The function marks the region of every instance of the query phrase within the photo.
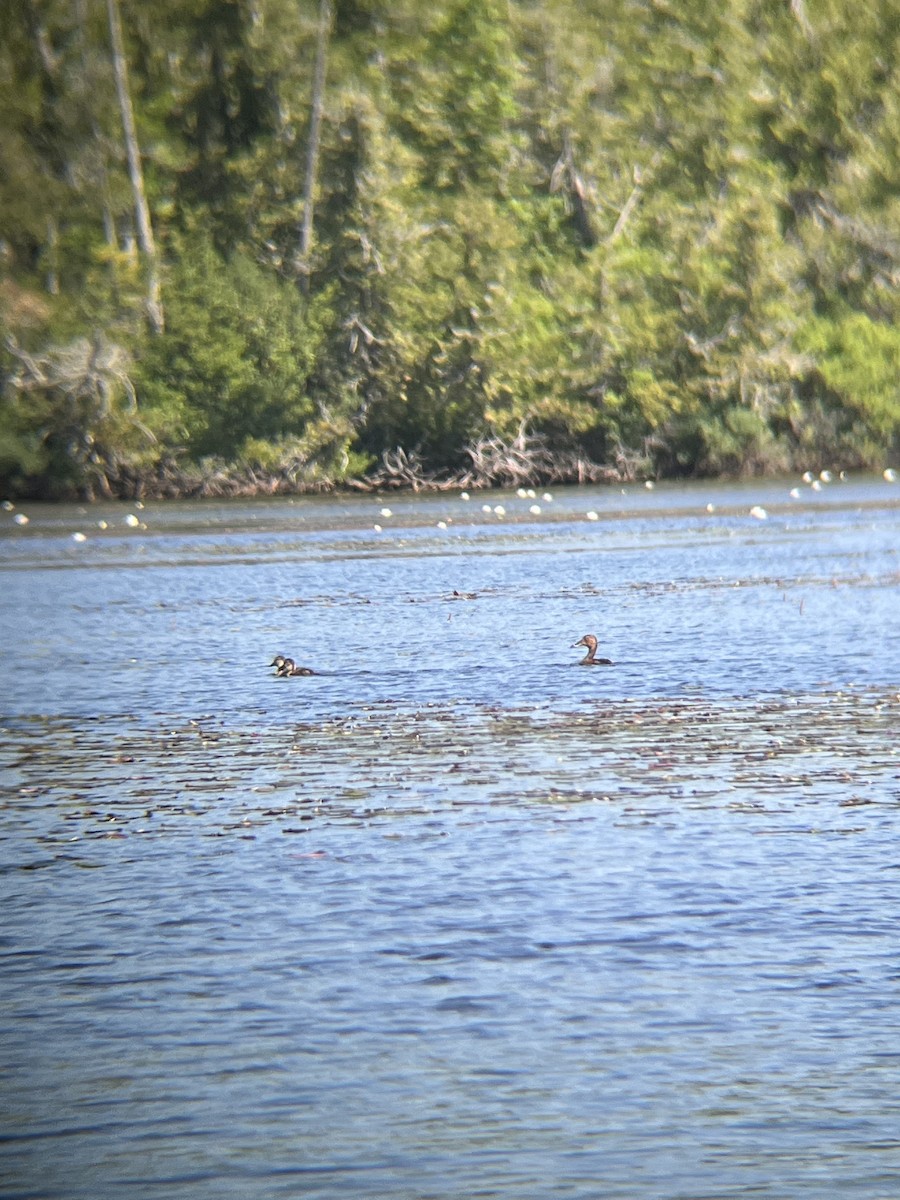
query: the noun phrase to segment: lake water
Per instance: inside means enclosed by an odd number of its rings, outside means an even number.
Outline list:
[[[900,1196],[900,484],[853,477],[815,490],[791,480],[728,486],[556,490],[551,500],[495,493],[55,508],[0,513],[0,619],[3,629],[0,989],[0,1191],[6,1200],[330,1197],[681,1200]],[[614,667],[580,667],[573,641],[592,631]],[[275,679],[267,664],[279,652],[317,669],[312,678]]]

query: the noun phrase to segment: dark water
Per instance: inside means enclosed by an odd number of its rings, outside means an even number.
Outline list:
[[[900,1193],[900,486],[860,478],[789,496],[792,484],[559,492],[551,499],[472,495],[38,510],[0,514],[0,614],[3,624],[0,1019],[3,1108],[0,1191],[5,1198],[235,1197],[548,1198],[897,1197]],[[572,641],[594,631],[614,668],[580,668]],[[274,680],[266,666],[277,651],[317,668],[314,678]]]

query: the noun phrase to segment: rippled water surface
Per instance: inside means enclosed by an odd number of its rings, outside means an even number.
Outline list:
[[[0,1194],[10,1198],[327,1197],[708,1200],[730,1197],[898,1197],[900,1185],[900,486],[853,478],[790,496],[793,481],[726,487],[558,490],[552,498],[473,494],[40,509],[0,513],[0,617],[3,627],[0,991]],[[581,668],[572,641],[594,631],[614,667]],[[274,679],[267,663],[280,651],[317,670],[311,678]]]

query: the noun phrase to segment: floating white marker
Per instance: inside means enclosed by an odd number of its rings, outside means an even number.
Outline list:
[[[139,518],[133,514],[129,514],[124,519],[124,523],[131,528],[137,528],[140,524]]]
[[[811,490],[816,491],[822,491],[822,484],[815,478],[810,485]]]
[[[29,522],[29,518],[25,514],[19,513],[13,518],[15,523],[21,526],[26,526]]]
[[[819,478],[821,482],[826,483],[831,482],[833,477],[832,472],[824,468],[819,474]]]
[[[706,509],[707,513],[713,513],[715,510],[715,505],[711,502],[706,505]]]
[[[599,519],[599,515],[595,510],[591,510],[586,513],[586,519],[590,521],[595,521]]]
[[[98,528],[105,531],[108,527],[108,523],[104,520],[99,520],[97,523]]]
[[[553,497],[551,493],[546,492],[542,494],[542,498],[545,502],[549,503],[553,501]]]
[[[647,480],[644,485],[647,490],[653,490],[654,486],[654,482],[651,480]]]
[[[447,528],[447,523],[443,520],[437,522],[437,528],[444,530]]]
[[[466,491],[460,492],[460,499],[467,502],[470,498],[470,494]]]
[[[883,477],[885,481],[893,483],[897,480],[897,472],[892,468],[886,468],[883,472]]]
[[[496,505],[493,509],[494,514],[498,516],[505,516],[506,511],[503,505]]]
[[[74,542],[79,543],[84,543],[87,539],[85,534],[81,532],[76,532],[71,535]]]
[[[801,495],[801,492],[799,488],[796,487],[790,490],[790,496],[794,499],[799,499]]]
[[[516,493],[518,498],[523,499],[527,498],[527,489],[519,487]]]
[[[483,504],[482,507],[482,511],[485,513],[489,513],[493,510],[491,510],[491,506],[487,504]]]
[[[382,532],[382,527],[381,525],[376,523],[373,527],[374,531],[378,532],[378,533]]]
[[[5,511],[10,512],[14,510],[14,504],[9,499],[5,499],[0,506]]]
[[[756,505],[750,509],[750,515],[759,520],[763,520],[767,519],[768,515],[765,509],[762,506]]]
[[[813,480],[814,477],[811,471],[805,471],[802,476],[802,481],[805,483],[810,484]]]
[[[542,511],[539,505],[534,504],[529,507],[529,512],[534,515],[539,515]]]
[[[380,516],[387,518],[393,516],[392,511],[389,507],[385,507],[380,510]]]

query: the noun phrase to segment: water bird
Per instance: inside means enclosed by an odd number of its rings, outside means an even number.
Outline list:
[[[586,634],[578,641],[573,643],[573,647],[583,646],[587,648],[586,656],[580,661],[578,665],[613,665],[612,660],[605,658],[600,658],[596,657],[596,652],[598,644],[597,638],[591,634]]]
[[[293,659],[277,654],[270,665],[276,668],[276,677],[286,677],[309,676],[316,674],[311,668],[303,666],[298,666]]]

